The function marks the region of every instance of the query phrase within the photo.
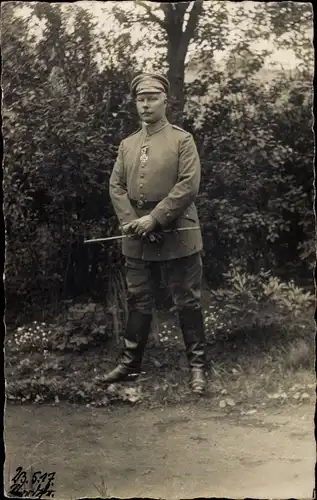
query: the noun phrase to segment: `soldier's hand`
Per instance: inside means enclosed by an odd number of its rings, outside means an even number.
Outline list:
[[[133,222],[126,223],[122,225],[122,230],[123,234],[129,235],[134,233],[133,227],[133,223],[136,221],[131,221]]]
[[[164,236],[162,232],[149,232],[146,237],[150,242],[151,243],[161,243],[163,240]]]
[[[133,232],[141,237],[146,237],[149,233],[153,231],[157,224],[156,220],[150,215],[146,215],[132,222],[131,225]]]

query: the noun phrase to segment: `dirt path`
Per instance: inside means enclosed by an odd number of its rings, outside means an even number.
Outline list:
[[[311,498],[314,485],[315,445],[314,437],[313,406],[309,405],[264,412],[242,417],[231,416],[196,406],[179,407],[148,410],[137,407],[123,407],[110,410],[103,408],[95,409],[70,406],[10,406],[6,408],[5,438],[7,455],[5,472],[6,478],[18,466],[39,468],[46,472],[56,471],[55,496],[57,500],[97,496],[176,498],[209,497],[246,498]]]

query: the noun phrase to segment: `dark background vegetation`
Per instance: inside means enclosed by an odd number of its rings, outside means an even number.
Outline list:
[[[189,399],[182,371],[187,367],[181,335],[162,276],[153,330],[144,363],[151,377],[133,388],[106,393],[97,380],[114,363],[126,319],[125,286],[120,244],[84,244],[84,239],[118,234],[118,224],[108,194],[108,183],[119,142],[139,126],[135,108],[129,97],[129,84],[133,76],[145,69],[162,71],[171,81],[169,119],[193,133],[202,162],[201,191],[197,201],[204,239],[204,282],[203,305],[213,393],[222,399],[226,393],[237,401],[264,400],[271,390],[275,391],[273,400],[303,400],[309,396],[305,378],[310,378],[314,361],[313,320],[313,268],[315,261],[313,198],[313,151],[312,85],[313,75],[312,8],[307,2],[254,3],[254,10],[245,10],[249,2],[237,3],[235,16],[227,17],[232,2],[154,3],[138,1],[108,3],[114,16],[105,32],[95,34],[95,20],[79,3],[70,5],[5,1],[2,5],[2,109],[4,142],[3,183],[6,236],[5,275],[6,311],[6,393],[9,400],[42,402],[63,399],[104,405],[113,397],[134,402],[141,398],[153,401],[160,393],[163,401]],[[276,49],[292,49],[298,64],[291,69],[278,64],[268,67],[265,63]],[[222,66],[216,63],[215,51],[228,48],[227,58]],[[39,21],[45,27],[40,39],[29,27]],[[273,44],[256,50],[254,43],[270,39]],[[29,7],[28,17],[18,17],[22,4]],[[133,28],[139,31],[139,39],[133,38]]]
[[[124,316],[124,284],[120,246],[116,243],[84,245],[84,239],[118,234],[118,225],[108,194],[108,182],[120,140],[139,126],[134,106],[129,97],[129,84],[132,77],[144,68],[137,54],[143,44],[145,50],[149,47],[148,32],[157,51],[151,55],[151,69],[163,71],[171,81],[169,119],[193,133],[199,150],[202,164],[202,182],[198,202],[205,247],[204,254],[205,288],[216,292],[226,285],[226,273],[234,273],[241,289],[254,279],[262,291],[262,272],[270,271],[271,286],[275,280],[280,291],[291,280],[287,293],[311,291],[314,260],[312,95],[313,53],[311,34],[312,10],[309,3],[287,2],[255,5],[255,11],[245,15],[242,4],[232,22],[238,34],[225,66],[220,69],[214,62],[214,51],[226,48],[230,30],[225,2],[184,2],[177,4],[154,4],[140,1],[132,14],[116,2],[112,6],[120,31],[113,29],[97,36],[94,31],[94,20],[86,10],[73,3],[69,8],[74,20],[73,31],[69,30],[69,15],[58,4],[28,3],[31,10],[29,19],[16,16],[23,2],[5,2],[2,6],[2,39],[3,131],[5,143],[3,170],[4,209],[6,229],[6,252],[5,275],[7,326],[17,326],[32,320],[53,317],[68,303],[94,301],[109,315],[109,331],[119,331],[120,310]],[[275,68],[267,73],[264,69],[264,59],[271,56],[268,50],[254,51],[252,43],[270,36],[274,37],[274,48],[291,48],[299,62],[295,69]],[[31,18],[46,22],[43,37],[38,41],[28,26]],[[145,31],[138,42],[133,41],[130,30],[138,23]],[[195,68],[196,72],[190,83],[186,83],[185,73]],[[286,300],[291,311],[298,303],[288,296]],[[166,306],[164,291],[157,307]],[[95,61],[98,54],[104,62],[102,69]]]

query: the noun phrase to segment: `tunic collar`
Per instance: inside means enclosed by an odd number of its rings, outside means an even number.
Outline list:
[[[166,117],[164,117],[154,123],[146,124],[143,121],[142,125],[142,129],[146,132],[147,135],[151,135],[161,130],[166,127],[169,123]]]

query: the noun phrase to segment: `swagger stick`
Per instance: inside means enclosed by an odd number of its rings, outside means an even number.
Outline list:
[[[103,238],[94,239],[84,240],[84,243],[104,242],[105,242],[113,240],[117,240],[127,238],[135,238],[136,236],[132,234],[133,235],[129,235],[125,234],[124,235],[114,236]],[[167,233],[183,231],[192,230],[199,230],[201,226],[194,226],[196,227],[177,228],[179,229],[171,230],[167,230],[163,231],[164,234]]]

